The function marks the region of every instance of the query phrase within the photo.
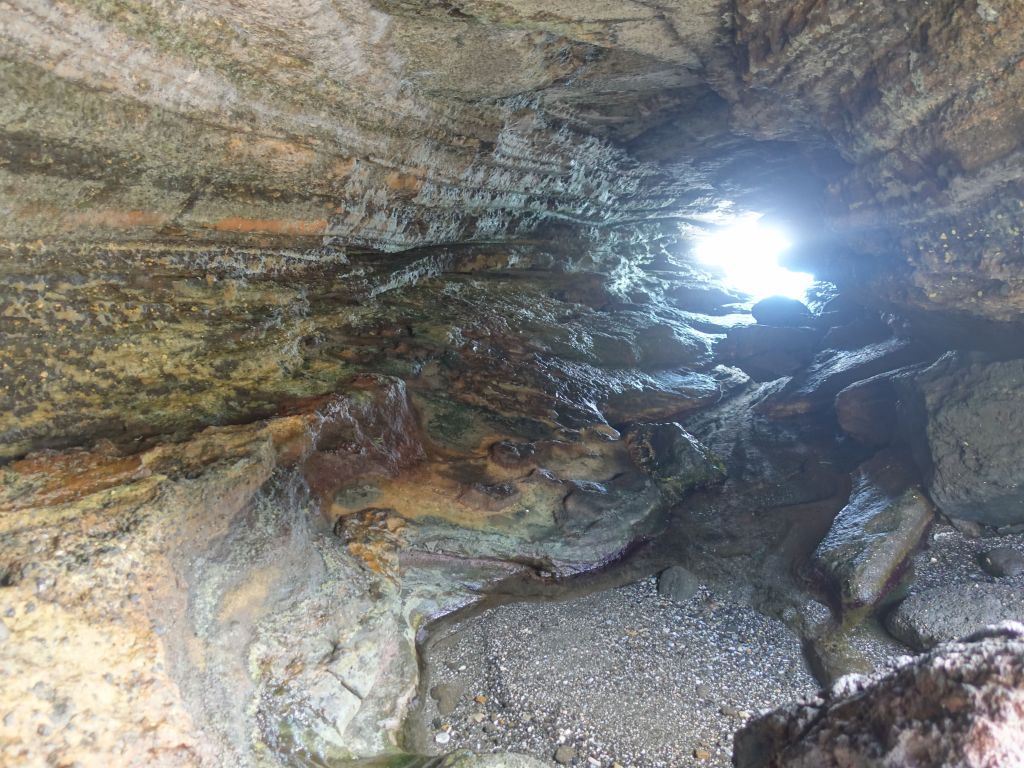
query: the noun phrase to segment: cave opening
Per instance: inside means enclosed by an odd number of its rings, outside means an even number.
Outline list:
[[[1024,84],[1019,59],[1024,6],[1011,0],[895,2],[505,0],[181,0],[10,0],[0,11],[0,683],[0,763],[4,766],[575,768],[1024,765],[1024,336]]]
[[[781,261],[793,245],[792,236],[779,227],[765,223],[763,214],[751,213],[735,217],[699,238],[693,248],[698,260],[720,275],[724,287],[743,293],[757,301],[776,295],[796,300],[806,300],[808,291],[814,283],[814,275],[789,269]]]

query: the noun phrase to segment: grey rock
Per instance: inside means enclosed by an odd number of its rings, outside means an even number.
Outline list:
[[[897,639],[920,651],[927,650],[939,644],[960,638],[1005,621],[1024,621],[1024,595],[1018,585],[969,583],[952,586],[935,587],[910,596],[896,607],[886,618],[886,627]]]
[[[831,685],[845,675],[856,674],[871,674],[884,669],[893,660],[908,653],[908,649],[890,636],[872,616],[861,622],[848,627],[834,622],[818,633],[806,639],[804,649],[810,665],[817,679],[824,685]]]
[[[684,603],[691,599],[697,592],[701,584],[697,576],[685,568],[678,566],[674,566],[662,571],[659,575],[657,585],[658,592],[661,596],[678,603]]]
[[[893,338],[854,350],[829,350],[819,353],[811,364],[796,375],[778,392],[765,400],[758,408],[759,412],[775,417],[783,417],[812,412],[830,406],[839,392],[854,383],[899,368],[920,362],[926,354],[905,339]]]
[[[997,547],[979,555],[979,563],[984,570],[991,575],[997,577],[1017,576],[1024,573],[1024,554],[1012,547]]]
[[[996,629],[963,642],[944,645],[885,674],[846,677],[817,696],[768,713],[748,723],[735,735],[733,761],[734,768],[882,768],[886,766],[931,766],[981,768],[1024,764],[1024,724],[1017,714],[1024,705],[1024,628],[1018,624]]]
[[[814,357],[820,335],[818,331],[805,327],[779,327],[756,324],[729,329],[726,339],[716,349],[721,359],[740,368],[756,380],[769,380],[792,374]]]
[[[915,378],[914,383],[924,421],[918,436],[925,459],[931,466],[928,490],[935,503],[946,515],[997,527],[1024,523],[1024,443],[1017,438],[1024,430],[1024,360],[990,363],[977,356],[948,354]]]
[[[572,747],[568,745],[560,745],[555,751],[554,756],[554,760],[561,765],[568,765],[576,758],[576,750]]]
[[[837,515],[829,532],[814,553],[814,563],[838,591],[844,612],[860,610],[876,604],[893,586],[901,568],[919,544],[934,516],[933,506],[920,489],[912,485],[913,473],[905,461],[893,452],[883,451],[861,466],[853,477],[854,487],[848,504]]]

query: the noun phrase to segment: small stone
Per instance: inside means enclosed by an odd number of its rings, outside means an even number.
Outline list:
[[[439,745],[445,745],[449,743],[451,737],[449,733],[443,731],[436,734],[434,738],[435,743]]]
[[[980,555],[979,562],[983,570],[995,577],[1017,576],[1024,572],[1024,554],[1011,547],[996,547]]]
[[[479,694],[474,697],[474,701],[479,704],[483,704],[487,702],[487,696]]]
[[[430,690],[430,695],[437,703],[438,712],[443,716],[451,714],[455,709],[464,691],[464,686],[459,683],[443,683],[433,686]]]
[[[704,760],[708,760],[711,756],[711,752],[704,748],[696,748],[693,753],[695,759],[703,761]]]
[[[673,566],[661,572],[658,578],[657,585],[658,592],[661,596],[669,599],[677,603],[684,603],[691,599],[698,591],[700,586],[700,580],[692,573],[683,567]]]
[[[576,752],[574,748],[568,745],[561,745],[556,750],[554,754],[554,758],[556,762],[562,765],[566,765],[572,762],[576,756]]]
[[[732,706],[728,705],[722,705],[719,710],[722,715],[729,717],[740,717],[740,711],[736,708]]]
[[[484,713],[479,712],[475,712],[470,715],[470,721],[478,724],[482,722],[486,717]]]

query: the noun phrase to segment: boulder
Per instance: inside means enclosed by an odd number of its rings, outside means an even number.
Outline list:
[[[930,495],[942,512],[951,517],[999,527],[1024,523],[1024,442],[1018,438],[1024,431],[1024,359],[990,363],[975,355],[948,354],[915,377],[913,383],[922,424],[918,436],[924,461],[930,465],[928,488]]]
[[[886,617],[886,627],[895,637],[913,648],[922,651],[1004,621],[1024,621],[1024,595],[1019,584],[992,584],[973,582],[953,586],[945,585],[925,590],[908,597]]]
[[[814,698],[784,707],[750,721],[735,735],[733,761],[735,768],[878,768],[898,766],[989,768],[1024,764],[1024,670],[1024,625],[1007,625],[964,641],[940,646],[927,655],[910,660],[891,672],[869,676],[848,676]]]
[[[751,312],[758,323],[773,326],[802,326],[806,324],[812,314],[805,304],[797,300],[779,296],[772,296],[757,302],[752,308]]]
[[[883,341],[892,335],[891,329],[875,315],[860,315],[843,324],[831,326],[825,335],[823,342],[824,348],[838,350],[852,350]]]
[[[875,605],[893,588],[907,560],[920,543],[934,516],[933,506],[919,487],[914,485],[914,473],[908,462],[893,452],[883,451],[859,467],[853,478],[853,489],[848,503],[837,515],[827,535],[814,552],[813,561],[816,568],[836,590],[844,613],[863,609]]]
[[[813,412],[831,405],[839,392],[858,381],[919,362],[926,353],[904,339],[894,338],[854,350],[828,350],[820,353],[810,365],[787,383],[784,388],[763,402],[758,408],[760,412],[773,417],[785,417]]]
[[[979,565],[989,574],[998,578],[1016,576],[1024,574],[1024,554],[1018,549],[1011,547],[1001,546],[990,549],[979,556]]]

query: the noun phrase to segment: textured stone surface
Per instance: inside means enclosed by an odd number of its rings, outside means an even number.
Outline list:
[[[912,648],[919,651],[928,650],[940,643],[948,642],[979,631],[988,626],[1007,621],[1024,621],[1024,599],[1021,595],[1019,584],[1014,585],[975,583],[969,583],[931,588],[915,593],[902,602],[886,617],[886,624],[891,633]]]
[[[836,588],[844,612],[854,612],[874,605],[894,587],[901,570],[934,519],[934,508],[919,487],[915,486],[913,472],[899,455],[883,451],[861,466],[853,477],[853,488],[849,502],[838,514],[829,532],[814,552],[814,563]]]
[[[830,237],[819,224],[823,207],[840,238],[814,257],[821,271],[849,278],[847,245],[870,255],[854,282],[871,285],[863,294],[928,308],[954,309],[1005,322],[1021,308],[1019,191],[1022,107],[1018,42],[1024,11],[1008,0],[965,6],[952,0],[904,7],[876,0],[837,9],[822,0],[790,3],[744,0],[734,6],[692,0],[656,7],[644,2],[606,3],[460,0],[449,5],[410,0],[346,0],[337,3],[258,0],[238,6],[203,0],[183,4],[20,0],[9,5],[0,39],[6,107],[2,114],[4,220],[0,237],[9,240],[146,241],[188,238],[253,244],[336,243],[390,250],[432,243],[517,236],[553,220],[608,224],[652,216],[708,213],[736,201],[779,210],[807,225],[811,239]],[[822,181],[832,182],[827,204],[807,201],[823,191]]]
[[[894,765],[988,768],[1019,763],[1024,757],[1024,724],[1020,718],[1024,663],[1023,626],[1016,624],[984,636],[942,646],[927,655],[908,661],[895,671],[870,677],[856,676],[845,678],[817,697],[764,715],[743,727],[736,736],[733,764],[739,768],[835,768],[852,765],[875,767]]]
[[[929,492],[941,510],[951,517],[975,521],[996,527],[1024,523],[1024,487],[1022,446],[1017,437],[1022,427],[1021,399],[1024,395],[1024,360],[988,363],[982,359],[966,356],[948,355],[914,379],[914,388],[921,398],[924,415],[924,437],[930,469]]]

